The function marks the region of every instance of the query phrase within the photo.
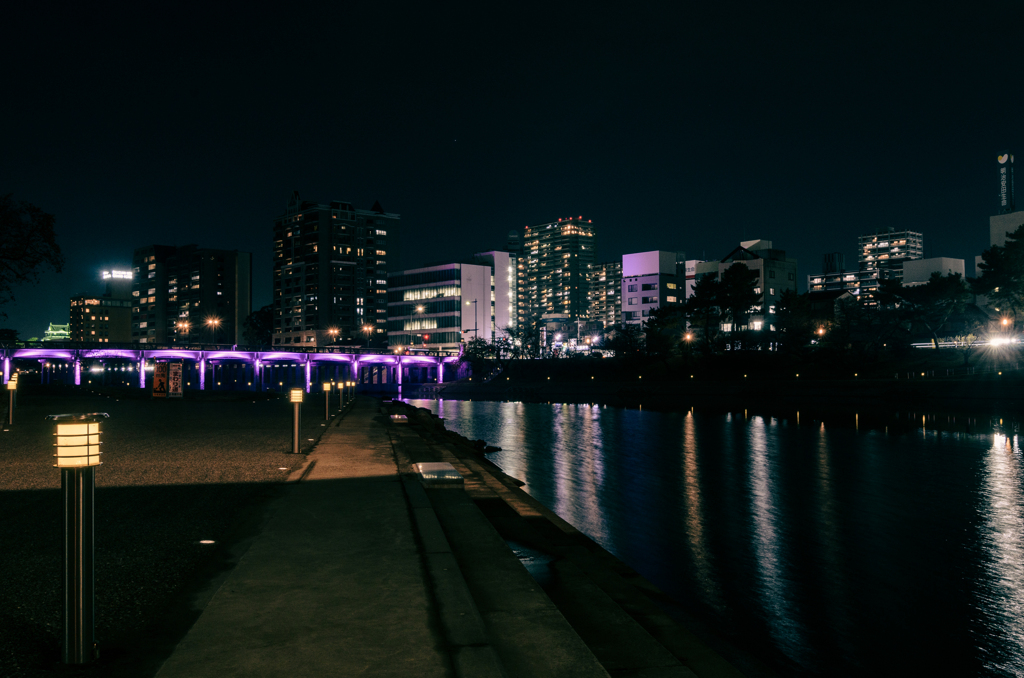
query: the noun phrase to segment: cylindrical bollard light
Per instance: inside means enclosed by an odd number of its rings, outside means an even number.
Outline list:
[[[300,450],[299,442],[300,428],[300,408],[303,398],[303,389],[290,389],[290,400],[293,404],[294,409],[293,420],[292,453],[297,455]]]
[[[330,412],[329,407],[331,386],[330,382],[324,382],[323,387],[325,407],[325,420],[330,420]]]
[[[64,597],[63,618],[62,659],[65,664],[86,664],[96,659],[94,589],[94,507],[95,467],[100,465],[100,421],[110,415],[103,413],[50,415],[46,418],[55,422],[56,467],[61,469],[64,559],[63,588]]]
[[[17,384],[17,373],[13,374],[7,382],[7,387],[9,394],[9,408],[8,425],[12,426],[14,421],[15,399]]]

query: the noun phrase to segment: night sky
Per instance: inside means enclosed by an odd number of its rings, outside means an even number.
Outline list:
[[[137,4],[111,9],[68,3],[27,3],[3,9],[0,36],[3,88],[0,190],[54,214],[67,263],[63,274],[45,274],[40,286],[19,288],[5,324],[25,337],[41,336],[48,322],[67,322],[70,295],[101,292],[100,269],[129,265],[133,248],[156,243],[238,249],[254,253],[254,309],[271,302],[271,219],[282,212],[292,189],[311,201],[345,200],[367,210],[377,201],[403,218],[405,268],[463,258],[477,251],[503,248],[509,229],[582,214],[597,225],[599,262],[651,249],[685,250],[689,258],[722,258],[742,239],[767,238],[799,260],[799,276],[820,272],[822,253],[841,250],[855,268],[856,235],[891,226],[924,232],[926,256],[962,257],[973,275],[973,258],[988,246],[988,218],[997,208],[996,155],[1006,149],[1024,158],[1021,3],[906,5],[901,9],[822,3],[789,10],[776,3],[672,3],[672,9],[584,3],[446,5],[420,2],[307,5],[259,9],[254,4]]]

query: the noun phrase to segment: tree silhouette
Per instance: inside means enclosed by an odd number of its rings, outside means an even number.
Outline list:
[[[64,258],[56,241],[54,227],[55,217],[24,201],[15,201],[10,193],[0,197],[0,318],[6,318],[7,314],[2,310],[5,305],[15,300],[14,288],[28,282],[37,283],[41,269],[48,267],[59,273],[63,270]]]
[[[982,253],[983,262],[978,265],[983,275],[974,281],[973,287],[976,294],[985,295],[991,299],[996,310],[1009,315],[1014,322],[1024,314],[1024,224],[1020,224],[1012,233],[1007,233],[1005,246],[993,245]]]

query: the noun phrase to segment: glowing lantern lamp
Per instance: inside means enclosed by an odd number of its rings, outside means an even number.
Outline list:
[[[87,664],[96,659],[95,627],[94,520],[95,469],[100,463],[100,421],[110,416],[104,413],[50,415],[46,418],[55,423],[56,467],[61,469],[62,500],[64,508],[63,531],[64,557],[63,587],[64,595],[62,649],[62,661],[67,664]]]
[[[293,426],[292,449],[293,454],[299,454],[300,411],[300,406],[303,400],[303,389],[290,389],[290,400],[293,404]]]

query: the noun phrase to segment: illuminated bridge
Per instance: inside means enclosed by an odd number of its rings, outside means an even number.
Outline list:
[[[0,346],[4,385],[9,381],[14,363],[38,362],[41,384],[80,384],[85,383],[147,386],[147,374],[156,362],[179,362],[183,363],[182,376],[185,389],[249,390],[253,391],[276,390],[303,385],[308,393],[315,384],[330,381],[355,380],[363,389],[388,390],[407,384],[442,384],[455,377],[459,356],[449,352],[423,352],[398,354],[387,350],[332,348],[255,349],[228,345],[159,345],[66,343],[48,342],[28,342]]]

